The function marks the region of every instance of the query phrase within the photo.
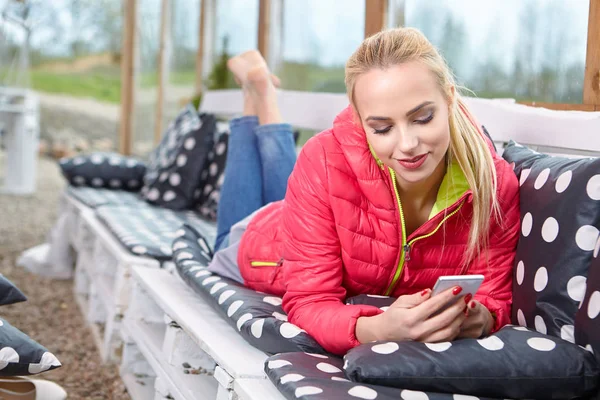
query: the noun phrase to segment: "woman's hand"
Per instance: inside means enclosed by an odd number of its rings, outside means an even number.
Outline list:
[[[462,296],[455,303],[438,314],[435,314],[450,302],[456,300],[462,290],[459,286],[447,290],[431,298],[431,290],[427,289],[419,293],[399,297],[384,313],[373,317],[362,317],[358,319],[356,329],[357,339],[362,343],[383,340],[399,341],[410,340],[425,342],[433,342],[450,341],[456,338],[461,332],[461,327],[466,317],[465,312],[466,304]]]
[[[479,302],[473,299],[468,305],[467,310],[467,316],[461,327],[461,331],[458,337],[463,338],[478,338],[489,335],[494,325],[494,318],[488,309]]]

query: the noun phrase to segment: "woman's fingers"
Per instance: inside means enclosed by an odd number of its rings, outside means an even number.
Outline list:
[[[460,313],[451,323],[443,327],[438,330],[433,332],[426,336],[421,341],[426,342],[434,343],[438,342],[451,341],[457,338],[461,333],[461,327],[466,317],[464,313]]]
[[[439,331],[460,321],[458,324],[459,329],[466,317],[465,312],[466,305],[463,297],[457,300],[450,306],[438,314],[427,319],[422,326],[423,330],[422,335],[428,335]]]
[[[448,289],[441,293],[432,297],[426,301],[415,307],[415,311],[417,311],[419,315],[425,319],[429,318],[429,317],[442,309],[449,304],[454,302],[459,299],[462,289],[460,286],[456,286],[456,287]],[[463,302],[462,306],[466,305]]]
[[[399,297],[390,307],[395,308],[412,308],[422,303],[430,298],[431,291],[430,289],[426,289],[422,291],[415,293],[411,295],[404,295]]]

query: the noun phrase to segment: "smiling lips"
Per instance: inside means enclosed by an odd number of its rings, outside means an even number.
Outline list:
[[[409,159],[407,159],[397,160],[399,164],[405,168],[413,170],[418,168],[422,166],[426,159],[427,159],[428,153]]]

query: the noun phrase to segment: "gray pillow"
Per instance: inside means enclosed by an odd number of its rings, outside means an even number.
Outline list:
[[[378,342],[360,345],[346,353],[344,368],[347,378],[353,381],[375,385],[390,386],[404,389],[462,394],[467,395],[506,398],[553,399],[566,399],[586,396],[598,391],[600,369],[594,356],[583,348],[563,340],[531,331],[523,327],[507,326],[489,337],[481,340],[467,339],[450,342],[431,344],[416,342]]]
[[[9,280],[7,278],[0,274],[0,305],[7,305],[26,301],[27,299],[23,293]]]
[[[141,192],[145,200],[152,204],[175,210],[191,209],[195,203],[194,194],[200,187],[202,171],[207,167],[206,163],[208,152],[213,148],[216,120],[214,116],[209,114],[199,114],[192,104],[188,104],[168,127],[159,145],[150,155],[150,161],[144,179],[144,185]]]
[[[513,284],[513,299],[512,322],[574,343],[574,325],[575,317],[585,293],[588,272],[600,227],[600,158],[572,159],[541,154],[511,141],[503,153],[503,158],[513,165],[520,184],[521,233],[516,251]]]
[[[56,357],[45,348],[22,332],[8,323],[5,319],[0,318],[0,376],[31,375],[60,367],[61,363]]]
[[[78,186],[88,186],[96,188],[121,189],[131,191],[139,191],[142,186],[142,181],[146,168],[145,164],[139,160],[114,153],[103,153],[100,152],[87,155],[83,155],[70,158],[64,158],[58,161],[63,175],[71,185]]]

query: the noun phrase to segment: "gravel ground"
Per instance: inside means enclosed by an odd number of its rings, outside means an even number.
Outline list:
[[[62,281],[52,280],[34,275],[15,265],[15,260],[23,250],[44,242],[47,234],[56,218],[60,193],[65,185],[55,161],[48,159],[41,159],[38,165],[38,185],[36,195],[24,197],[0,194],[0,272],[12,281],[25,293],[29,300],[24,303],[2,307],[0,311],[1,316],[46,347],[59,358],[63,366],[56,370],[39,375],[40,378],[51,380],[61,384],[69,394],[69,399],[130,399],[118,375],[117,366],[102,365],[91,335],[75,302],[72,291],[73,285],[72,280]],[[0,181],[5,173],[2,154],[0,152]]]

